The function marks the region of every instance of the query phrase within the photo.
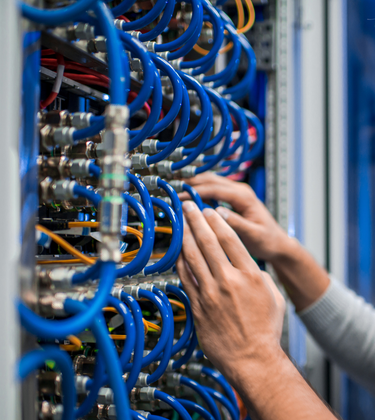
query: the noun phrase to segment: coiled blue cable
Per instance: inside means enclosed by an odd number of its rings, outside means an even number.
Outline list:
[[[165,393],[157,389],[155,389],[154,394],[155,399],[158,399],[164,402],[170,406],[175,410],[176,410],[182,419],[183,420],[192,420],[191,417],[184,407],[179,403],[178,403],[176,399]]]
[[[231,387],[228,383],[223,375],[213,369],[209,368],[210,367],[203,366],[202,371],[202,373],[208,376],[217,382],[219,386],[221,386],[223,389],[228,398],[236,412],[237,416],[238,420],[239,419],[240,413],[236,396],[235,396],[234,392]]]
[[[189,362],[193,354],[195,349],[198,344],[198,341],[196,333],[195,328],[193,328],[193,332],[190,341],[184,354],[181,358],[173,362],[172,367],[173,371],[180,368],[184,365]]]
[[[206,420],[214,420],[214,417],[205,409],[198,404],[188,400],[178,398],[177,400],[185,409],[193,411],[197,413],[203,418]]]
[[[128,172],[127,175],[131,184],[136,188],[141,198],[143,207],[144,207],[152,224],[154,224],[154,212],[152,204],[150,195],[145,185],[139,177]]]
[[[100,282],[96,293],[94,297],[87,306],[86,310],[70,318],[61,320],[52,320],[43,318],[33,312],[23,303],[20,300],[17,305],[19,314],[21,319],[21,323],[26,330],[32,334],[44,339],[64,339],[70,335],[77,335],[86,328],[90,326],[95,316],[101,313],[102,308],[106,305],[107,298],[111,291],[115,280],[115,263],[111,262],[102,262],[100,265]]]
[[[166,6],[167,2],[166,0],[157,0],[156,2],[148,13],[142,17],[131,22],[124,22],[126,21],[121,22],[122,26],[122,30],[127,31],[131,31],[141,29],[146,26],[152,23],[162,12]]]
[[[63,8],[56,10],[44,10],[37,8],[31,6],[22,2],[19,2],[21,9],[22,15],[26,18],[31,20],[34,22],[42,24],[49,26],[58,26],[64,23],[70,22],[75,20],[77,16],[94,7],[98,0],[80,0],[73,4]]]
[[[185,183],[184,182],[182,189],[183,187],[183,191],[185,191],[189,194],[192,199],[196,204],[201,211],[203,210],[203,202],[201,198],[195,189],[189,185]]]
[[[149,31],[143,34],[141,33],[139,36],[139,40],[142,42],[150,41],[150,40],[154,39],[159,35],[167,28],[170,21],[173,15],[175,6],[175,0],[166,0],[167,5],[166,5],[164,10],[163,15],[155,27]]]
[[[180,380],[180,384],[188,387],[195,391],[204,401],[207,405],[211,413],[215,419],[216,420],[221,420],[221,416],[219,411],[213,399],[203,386],[202,386],[195,381],[189,378],[185,377],[181,375]]]
[[[94,176],[98,179],[100,178],[101,172],[101,168],[98,166],[93,163],[95,162],[91,162],[89,165],[89,169],[90,175]]]
[[[135,2],[135,0],[123,0],[120,4],[116,6],[111,9],[111,12],[114,17],[117,17],[124,14],[125,13],[132,7]]]
[[[90,137],[92,137],[99,133],[99,132],[105,128],[105,116],[101,117],[88,127],[74,131],[72,137],[75,142],[86,139]]]
[[[135,323],[136,329],[136,339],[135,343],[134,352],[133,363],[129,365],[124,368],[125,371],[130,371],[129,376],[126,382],[127,391],[129,394],[135,385],[142,367],[143,356],[144,346],[144,332],[142,312],[140,307],[137,301],[130,295],[124,292],[121,292],[121,300],[127,304],[132,312]]]
[[[238,420],[238,416],[232,405],[228,399],[226,398],[220,393],[208,387],[204,387],[205,391],[217,401],[225,407],[228,411],[232,419],[233,420]]]
[[[109,338],[107,327],[102,314],[98,314],[92,318],[90,326],[95,336],[98,349],[103,358],[111,387],[114,392],[114,402],[116,406],[116,413],[119,419],[120,418],[126,419],[130,417],[130,408],[128,396],[122,376],[122,371],[120,361],[115,347],[113,341]],[[86,304],[70,299],[66,299],[64,306],[65,310],[69,313],[77,314],[74,318],[89,310],[89,308]]]
[[[163,212],[165,212],[172,224],[172,237],[170,245],[165,255],[158,261],[152,265],[147,266],[144,270],[144,274],[147,275],[153,274],[157,272],[161,273],[167,270],[172,267],[175,262],[177,258],[175,254],[176,249],[180,248],[182,240],[182,232],[180,228],[180,224],[177,216],[173,209],[163,201],[159,198],[151,197],[152,202],[154,206],[161,208]]]
[[[96,208],[99,208],[101,200],[101,196],[94,191],[90,190],[83,186],[76,183],[73,188],[73,192],[76,196],[85,198],[93,203]]]
[[[57,364],[62,374],[63,413],[62,420],[74,420],[74,410],[77,398],[75,385],[74,374],[71,358],[66,352],[62,351],[56,346],[47,345],[41,350],[34,350],[23,356],[18,365],[18,374],[21,379],[25,379],[30,373],[37,369],[43,368],[47,360],[54,360]]]

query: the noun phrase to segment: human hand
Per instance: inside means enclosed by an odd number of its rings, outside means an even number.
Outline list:
[[[184,239],[182,253],[177,263],[177,269],[185,290],[190,299],[200,343],[209,360],[230,380],[232,373],[241,363],[252,359],[263,358],[280,350],[280,339],[285,308],[285,302],[281,294],[267,273],[261,272],[236,234],[218,213],[211,209],[205,209],[202,214],[193,202],[187,201],[182,204],[186,221],[184,228]]]
[[[243,242],[251,254],[258,258],[272,263],[279,256],[289,243],[290,239],[285,231],[280,227],[264,205],[256,196],[254,192],[249,185],[232,181],[224,177],[218,176],[212,173],[206,173],[183,181],[195,188],[204,201],[212,199],[225,202],[231,205],[235,212],[223,207],[218,207],[216,210],[236,232],[241,238]],[[179,197],[184,200],[190,199],[188,193],[182,193]]]

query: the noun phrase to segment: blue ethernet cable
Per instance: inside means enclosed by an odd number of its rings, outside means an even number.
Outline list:
[[[186,322],[184,331],[179,339],[176,344],[173,345],[172,356],[173,356],[182,350],[189,339],[191,335],[194,326],[192,313],[189,299],[185,292],[175,286],[167,284],[166,289],[166,294],[171,294],[175,296],[182,302],[185,307],[186,317]]]
[[[228,40],[233,43],[232,54],[230,59],[225,68],[220,72],[216,73],[212,75],[205,75],[203,78],[203,83],[215,82],[213,86],[215,88],[230,82],[237,70],[240,62],[241,50],[241,46],[238,35],[235,28],[231,24],[225,23],[224,27],[228,32]]]
[[[168,319],[162,320],[163,329],[167,327],[165,322],[169,322],[168,333],[168,337],[162,353],[158,353],[161,355],[160,361],[156,370],[152,374],[147,377],[147,384],[150,385],[160,379],[167,369],[172,355],[172,351],[174,336],[174,325],[173,312],[169,301],[166,295],[160,290],[154,287],[152,289],[156,299],[162,296],[162,300],[164,304],[169,315]]]
[[[122,317],[124,322],[126,338],[121,354],[120,358],[121,366],[124,368],[130,361],[135,344],[136,336],[136,329],[133,317],[129,311],[126,305],[116,298],[112,296],[108,296],[108,305],[114,307]]]
[[[90,174],[98,179],[100,178],[101,172],[101,168],[98,166],[93,162],[92,161],[89,165],[89,170]]]
[[[97,209],[100,207],[101,197],[99,194],[95,193],[95,191],[87,189],[87,188],[83,186],[76,183],[73,188],[73,192],[76,196],[85,198],[93,203],[94,205]]]
[[[129,131],[129,136],[131,140],[129,142],[129,150],[135,149],[137,147],[151,134],[152,130],[157,123],[159,119],[162,106],[163,99],[161,81],[157,70],[154,66],[154,87],[152,97],[152,103],[151,112],[144,125],[141,130],[133,130]]]
[[[127,91],[126,90],[125,79],[130,79],[130,75],[129,68],[125,69],[123,66],[122,56],[123,52],[122,46],[118,35],[118,31],[114,25],[112,16],[107,6],[99,0],[95,5],[93,9],[98,19],[98,23],[100,28],[107,40],[107,43],[106,41],[109,66],[109,77],[111,81],[109,91],[111,104],[116,105],[125,105],[126,103]]]
[[[88,138],[94,136],[99,133],[99,132],[105,128],[105,118],[103,115],[100,120],[96,120],[93,124],[88,127],[74,131],[72,136],[74,141],[77,142]]]
[[[134,352],[133,362],[129,367],[129,365],[124,368],[125,371],[130,371],[129,376],[126,382],[127,392],[129,393],[135,385],[137,381],[140,372],[142,368],[144,345],[144,330],[142,312],[140,307],[137,301],[130,295],[124,292],[121,292],[121,300],[127,304],[132,312],[136,327],[136,339],[135,343]]]
[[[135,112],[142,108],[144,104],[149,98],[152,92],[153,88],[155,73],[155,67],[147,50],[143,44],[129,34],[119,30],[118,31],[119,36],[126,49],[130,51],[133,55],[141,60],[143,73],[143,83],[141,88],[136,98],[128,105],[130,116],[134,115]]]
[[[114,402],[116,406],[116,412],[119,419],[128,419],[130,415],[130,408],[128,394],[127,395],[125,384],[122,377],[122,371],[120,361],[115,347],[113,342],[108,335],[108,330],[102,314],[100,313],[92,317],[91,325],[90,326],[95,336],[98,349],[103,358],[109,380],[110,385],[114,393]],[[85,312],[89,311],[89,307],[84,303],[67,298],[64,304],[64,308],[68,313],[77,314],[72,317],[74,318]]]
[[[228,116],[229,112],[227,107],[226,102],[215,90],[205,87],[204,89],[210,101],[218,108],[221,118],[221,124],[219,130],[215,136],[205,145],[204,151],[206,151],[217,145],[224,136],[225,135],[228,123]],[[185,149],[184,152],[189,155],[194,149]]]
[[[152,202],[154,206],[161,208],[163,212],[165,212],[172,224],[172,237],[170,245],[166,253],[160,260],[155,263],[144,268],[144,274],[147,275],[153,274],[157,272],[161,273],[171,268],[177,259],[175,252],[176,249],[180,249],[182,240],[182,232],[178,218],[176,214],[172,208],[162,200],[158,198],[151,197]]]
[[[154,224],[154,212],[152,204],[150,195],[146,187],[142,181],[139,176],[131,174],[129,171],[127,174],[129,181],[136,189],[139,194],[142,201],[142,204],[145,209],[152,224]]]
[[[167,43],[155,45],[155,52],[174,51],[188,42],[194,46],[198,39],[200,30],[198,34],[194,33],[197,27],[200,29],[202,28],[203,20],[203,14],[202,5],[200,0],[191,0],[192,10],[192,18],[188,28],[184,32],[182,35],[175,40]],[[177,51],[173,52],[168,52],[168,61],[173,60],[182,57],[181,52]]]
[[[206,155],[203,159],[204,165],[196,168],[195,175],[197,175],[213,168],[223,160],[227,154],[230,146],[231,140],[231,136],[233,131],[233,127],[231,119],[229,117],[225,135],[224,142],[220,151],[217,155]]]
[[[150,413],[147,417],[148,420],[165,420],[165,418],[163,417],[151,414]]]
[[[212,109],[210,101],[205,91],[201,85],[192,77],[186,74],[179,70],[178,73],[182,79],[185,84],[187,89],[195,91],[197,93],[201,106],[201,113],[199,121],[191,132],[182,139],[180,146],[185,146],[193,141],[203,132],[207,125],[210,114],[212,114]]]
[[[97,279],[99,276],[99,270],[101,261],[99,259],[97,262],[86,270],[82,272],[77,272],[73,275],[72,280],[72,284],[75,285],[83,283],[88,281]]]
[[[247,66],[247,70],[244,76],[239,83],[224,90],[222,94],[230,97],[231,100],[237,100],[242,98],[246,96],[251,88],[254,82],[256,73],[256,57],[254,52],[250,44],[244,35],[239,35],[239,40],[244,51],[248,62]]]
[[[185,409],[193,411],[197,413],[203,418],[206,420],[215,420],[211,413],[202,407],[198,404],[188,400],[178,398],[177,400]]]
[[[208,121],[198,145],[190,152],[183,150],[183,155],[187,155],[185,158],[177,162],[173,162],[171,166],[172,171],[176,171],[179,170],[193,162],[204,151],[205,147],[208,142],[213,130],[213,117],[212,108],[210,108]]]
[[[105,368],[104,361],[99,352],[97,353],[95,365],[93,379],[91,379],[87,382],[86,387],[89,391],[88,395],[75,411],[75,418],[79,419],[87,415],[91,410],[93,406],[96,402],[99,390],[102,386],[102,379],[105,373]]]
[[[179,109],[180,109],[183,97],[182,87],[183,83],[181,79],[176,71],[167,61],[153,53],[150,53],[151,58],[157,68],[170,79],[172,85],[173,91],[173,100],[170,108],[168,112],[162,120],[157,123],[151,133],[152,136],[160,132],[169,126],[175,119],[178,115]]]
[[[175,398],[157,389],[155,389],[154,394],[154,398],[160,400],[164,402],[173,408],[179,414],[182,419],[183,420],[192,420],[191,417],[184,407],[180,404],[179,404]]]
[[[131,22],[121,21],[121,29],[125,31],[131,31],[141,29],[146,26],[152,23],[162,12],[166,6],[168,0],[157,0],[156,2],[148,13],[140,18],[135,20]]]
[[[127,194],[122,194],[125,201],[136,213],[141,222],[144,225],[143,230],[143,240],[142,245],[134,259],[128,264],[121,268],[117,269],[116,274],[117,278],[134,275],[142,271],[143,268],[145,267],[151,256],[154,239],[154,227],[151,223],[146,211],[142,205],[134,198]]]
[[[248,126],[246,118],[241,108],[235,103],[231,101],[228,101],[228,107],[231,113],[234,117],[239,127],[240,135],[236,142],[228,149],[227,156],[232,155],[241,145],[242,147],[241,154],[239,158],[234,161],[224,161],[220,164],[223,168],[227,168],[222,172],[219,172],[217,175],[226,176],[232,173],[237,170],[241,163],[243,162],[246,155],[248,139]]]
[[[160,189],[164,190],[171,200],[173,210],[176,212],[181,228],[183,227],[183,220],[182,203],[173,187],[167,182],[159,177],[157,179],[157,185]]]
[[[180,384],[186,386],[190,388],[198,394],[204,401],[207,405],[209,409],[209,410],[215,419],[216,420],[221,420],[221,416],[219,411],[213,399],[204,387],[199,384],[195,381],[189,378],[185,377],[181,375],[180,378]]]
[[[74,409],[77,399],[74,376],[74,373],[70,356],[65,352],[60,350],[57,346],[49,345],[45,345],[42,350],[34,350],[24,355],[18,365],[18,375],[21,379],[25,379],[30,373],[37,369],[40,369],[44,367],[47,360],[52,360],[56,362],[62,374],[63,413],[62,420],[74,420]]]
[[[179,359],[174,361],[172,365],[172,370],[176,370],[180,368],[184,365],[189,362],[193,354],[195,349],[198,344],[198,341],[196,333],[195,328],[193,328],[193,332],[191,338],[189,342],[186,350],[183,356]]]
[[[141,414],[136,411],[132,410],[130,410],[131,412],[131,416],[132,420],[146,420],[146,417],[142,416]],[[150,415],[148,415],[148,420],[150,417]],[[155,417],[157,417],[156,415]]]
[[[213,24],[214,34],[214,42],[208,54],[196,60],[190,61],[185,61],[180,64],[180,69],[193,68],[196,69],[192,71],[192,75],[198,75],[204,72],[196,67],[202,67],[206,62],[210,61],[217,56],[224,40],[224,24],[217,10],[206,0],[202,0],[203,9],[207,12],[208,16],[204,17],[204,21],[209,21]]]
[[[31,6],[20,1],[19,3],[23,17],[37,23],[49,26],[57,26],[75,20],[77,16],[94,7],[98,0],[80,0],[73,4],[63,8],[56,10],[44,10]]]
[[[263,149],[265,139],[263,126],[259,119],[252,112],[248,110],[244,110],[244,113],[247,119],[255,128],[257,132],[257,140],[251,148],[246,154],[243,161],[248,161],[253,160],[260,155]]]
[[[231,402],[220,393],[208,387],[203,387],[208,394],[226,408],[228,411],[232,420],[239,420],[239,417],[232,405]]]
[[[189,194],[191,198],[202,212],[203,209],[203,202],[201,198],[195,189],[188,184],[184,183],[182,189]]]
[[[163,15],[155,27],[149,31],[143,34],[141,32],[139,35],[139,41],[144,42],[150,41],[154,39],[159,35],[167,28],[170,21],[173,15],[175,7],[175,0],[166,0],[167,4],[163,12]]]
[[[135,0],[123,0],[121,3],[116,6],[110,9],[112,14],[115,18],[125,13],[132,7],[135,2]]]
[[[68,336],[78,334],[91,325],[94,318],[99,314],[106,303],[107,297],[111,291],[115,280],[115,263],[111,262],[102,262],[100,265],[100,280],[97,292],[91,301],[86,310],[70,318],[61,320],[52,320],[43,318],[36,314],[23,303],[19,299],[17,306],[22,325],[28,332],[41,338],[50,339],[64,339]]]
[[[146,367],[151,363],[158,358],[159,354],[160,354],[164,351],[171,352],[167,349],[168,345],[168,341],[169,337],[173,332],[172,325],[174,328],[173,321],[173,316],[171,319],[171,315],[164,301],[159,298],[153,293],[147,290],[139,289],[138,292],[138,297],[147,299],[154,304],[160,313],[162,318],[162,330],[159,339],[157,343],[150,353],[144,357],[142,363],[142,367]],[[168,359],[169,361],[170,355]]]
[[[228,398],[232,405],[235,410],[238,417],[239,419],[240,414],[237,399],[232,388],[231,387],[228,383],[223,375],[215,370],[205,366],[203,366],[202,369],[202,373],[213,379],[223,389]]]

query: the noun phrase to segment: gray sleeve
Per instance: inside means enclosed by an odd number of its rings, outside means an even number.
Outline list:
[[[353,379],[365,387],[375,395],[375,310],[373,306],[367,303],[353,292],[332,278],[331,284],[323,296],[316,302],[298,314],[309,331],[330,359],[336,362]]]

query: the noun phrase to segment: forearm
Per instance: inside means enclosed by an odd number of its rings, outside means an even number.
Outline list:
[[[240,363],[232,369],[228,379],[239,394],[247,407],[251,418],[259,420],[317,420],[332,420],[336,418],[305,381],[281,349],[264,358],[265,352],[259,360],[254,359]]]
[[[279,253],[270,261],[276,272],[280,281],[284,286],[297,311],[300,311],[308,307],[320,298],[328,288],[330,281],[327,273],[301,245],[294,239],[286,237],[282,244],[280,244]]]

